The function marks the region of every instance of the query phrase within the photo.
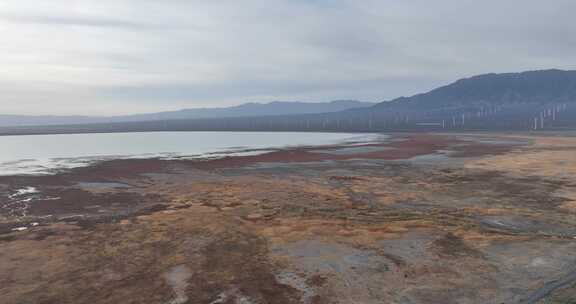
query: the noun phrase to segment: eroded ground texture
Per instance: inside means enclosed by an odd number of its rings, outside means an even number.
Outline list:
[[[4,304],[131,303],[183,304],[188,303],[253,303],[406,303],[576,303],[576,138],[566,134],[522,135],[496,134],[396,134],[382,142],[328,147],[283,149],[256,156],[241,156],[201,161],[179,160],[117,160],[52,176],[0,177],[0,302]]]

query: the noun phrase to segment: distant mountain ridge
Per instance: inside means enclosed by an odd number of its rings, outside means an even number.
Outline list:
[[[380,103],[370,108],[345,111],[349,117],[360,120],[360,117],[368,117],[371,122],[369,128],[403,130],[487,130],[491,129],[506,130],[521,130],[564,129],[576,127],[576,71],[551,69],[516,73],[485,74],[462,79],[427,92],[408,97],[402,97],[389,101]]]
[[[364,102],[353,100],[334,100],[336,101],[326,102],[309,103],[293,101],[276,101],[268,103],[247,103],[236,106],[224,108],[210,108],[188,109],[173,111],[148,114],[140,114],[120,117],[123,121],[138,121],[157,120],[180,119],[208,118],[231,117],[265,116],[282,115],[311,114],[337,112],[355,108],[363,108],[375,105],[377,103]]]
[[[576,71],[544,70],[518,73],[486,74],[459,80],[426,93],[403,97],[369,106],[360,107],[358,101],[328,103],[332,112],[310,103],[308,113],[295,113],[294,109],[300,107],[301,103],[247,104],[227,109],[207,110],[210,115],[202,116],[202,110],[193,110],[194,118],[187,110],[147,115],[137,115],[122,117],[120,121],[104,123],[82,123],[74,125],[23,127],[0,127],[0,134],[29,134],[162,131],[311,131],[342,132],[388,132],[401,131],[416,132],[441,131],[445,132],[482,131],[490,130],[509,131],[576,130]],[[334,106],[343,104],[352,108],[339,111]]]
[[[485,74],[462,79],[448,85],[440,87],[429,92],[408,97],[401,97],[388,102],[381,102],[373,108],[377,109],[418,107],[418,109],[434,109],[478,105],[498,105],[514,103],[569,103],[576,102],[576,71],[569,71],[553,69],[549,70],[530,71],[518,73]]]
[[[369,107],[375,105],[375,103],[357,101],[355,100],[337,100],[329,102],[318,102],[314,103],[291,101],[276,101],[268,103],[247,103],[236,106],[219,108],[209,108],[187,109],[154,113],[139,114],[119,116],[103,117],[79,116],[56,116],[0,115],[0,126],[66,125],[75,124],[87,124],[129,122],[185,119],[215,118],[234,117],[261,116],[306,114],[339,112],[347,109]]]

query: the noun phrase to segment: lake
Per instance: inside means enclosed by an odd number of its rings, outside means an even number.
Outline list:
[[[245,151],[253,149],[280,148],[291,146],[301,146],[324,145],[362,140],[367,140],[378,135],[339,133],[308,133],[286,132],[145,132],[143,133],[118,133],[84,134],[10,136],[0,137],[0,175],[37,174],[46,174],[62,169],[66,169],[88,165],[100,160],[123,158],[145,158],[160,157],[164,158],[179,157],[201,158],[213,153],[262,153],[266,151]]]

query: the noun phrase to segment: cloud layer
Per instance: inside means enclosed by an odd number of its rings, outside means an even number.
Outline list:
[[[253,101],[290,100],[320,101],[343,98],[377,101],[420,92],[454,79],[479,73],[515,71],[549,68],[576,69],[576,20],[572,16],[576,6],[574,0],[516,0],[502,1],[444,0],[440,1],[418,0],[235,0],[49,0],[0,0],[0,114],[117,114],[205,106],[221,106]]]

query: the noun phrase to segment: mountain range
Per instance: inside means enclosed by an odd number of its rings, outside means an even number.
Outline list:
[[[470,129],[474,130],[493,129],[532,129],[576,127],[576,120],[573,112],[576,105],[576,71],[568,71],[552,69],[517,73],[486,74],[458,80],[445,86],[440,87],[429,92],[408,97],[402,97],[375,105],[366,111],[361,109],[356,112],[373,115],[377,120],[395,124],[400,128],[417,129],[422,126],[429,128],[435,125],[447,129]]]
[[[351,101],[339,101],[323,104],[315,104],[276,102],[267,104],[246,104],[232,108],[187,110],[110,118],[106,122],[85,120],[77,124],[30,127],[0,127],[0,134],[31,134],[99,132],[166,131],[320,131],[343,132],[439,131],[512,130],[555,130],[576,129],[576,71],[552,70],[541,70],[518,73],[487,74],[461,79],[428,92],[374,104]]]
[[[418,109],[433,109],[485,105],[500,105],[514,103],[551,103],[576,102],[576,71],[550,70],[542,70],[518,73],[486,74],[458,80],[450,84],[433,90],[429,92],[408,97],[401,97],[388,102],[379,103],[375,108],[403,108],[418,107]]]
[[[117,116],[104,117],[84,116],[40,116],[18,115],[0,115],[0,126],[23,126],[56,125],[84,124],[150,121],[182,119],[217,118],[232,117],[308,114],[337,112],[349,109],[369,107],[375,105],[375,103],[357,101],[355,100],[338,100],[329,102],[320,102],[276,101],[268,103],[247,103],[236,106],[219,108],[207,108],[185,109],[175,111]]]

